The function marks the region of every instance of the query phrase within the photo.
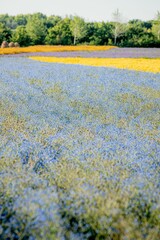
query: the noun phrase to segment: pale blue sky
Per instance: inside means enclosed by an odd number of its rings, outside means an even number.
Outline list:
[[[126,20],[135,19],[150,20],[154,18],[158,10],[160,11],[160,0],[0,0],[0,14],[8,13],[10,15],[15,15],[23,13],[24,14],[28,13],[41,12],[47,15],[59,15],[63,17],[66,15],[78,15],[85,18],[86,21],[108,21],[112,20],[112,13],[118,8],[125,18]]]

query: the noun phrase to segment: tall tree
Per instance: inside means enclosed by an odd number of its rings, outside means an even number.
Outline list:
[[[0,21],[0,43],[1,45],[2,41],[6,40],[4,41],[10,41],[11,35],[11,30],[2,23]]]
[[[21,14],[17,15],[15,17],[15,22],[16,22],[18,26],[25,26],[27,23],[27,17],[25,15]]]
[[[10,16],[7,14],[1,14],[0,17],[0,22],[4,24],[6,28],[13,29],[15,29],[17,26],[17,22],[16,24],[15,17],[14,16]]]
[[[57,23],[61,21],[63,19],[59,16],[52,15],[48,17],[47,18],[45,22],[47,23],[45,23],[47,28],[48,29],[54,27]]]
[[[154,46],[154,37],[151,31],[152,24],[149,22],[144,22],[140,20],[136,19],[128,22],[128,27],[125,33],[122,37],[122,41],[120,45],[122,46],[135,47],[140,47],[144,46],[145,47]]]
[[[27,23],[26,28],[27,33],[31,40],[31,44],[35,45],[38,44],[44,44],[44,40],[46,36],[47,30],[45,24],[44,18],[43,18],[38,14],[34,14],[30,16]]]
[[[30,39],[27,33],[25,26],[18,26],[14,32],[13,32],[11,40],[14,42],[18,42],[20,45],[21,46],[28,46],[30,43]]]
[[[112,32],[112,33],[114,37],[114,43],[116,46],[117,42],[117,38],[121,36],[125,33],[126,29],[126,25],[123,22],[122,14],[120,12],[118,8],[113,14],[113,27],[114,25]]]
[[[74,38],[74,45],[76,45],[77,41],[83,38],[83,36],[84,38],[87,32],[86,27],[86,25],[84,19],[78,16],[74,16],[71,21],[70,27],[72,34]]]
[[[111,41],[112,37],[112,31],[113,25],[109,23],[101,22],[95,22],[93,23],[87,23],[87,34],[85,38],[86,39],[85,41],[90,44],[93,45],[106,45]]]
[[[49,29],[45,41],[48,44],[53,44],[68,45],[72,44],[72,34],[70,28],[70,19],[66,17],[67,18],[65,18],[57,23],[54,27]]]
[[[157,12],[156,20],[154,22],[152,29],[153,34],[154,34],[158,41],[160,41],[160,11]]]

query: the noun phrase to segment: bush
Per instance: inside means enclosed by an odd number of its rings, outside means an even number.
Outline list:
[[[15,47],[15,46],[14,42],[10,42],[8,45],[8,47]]]
[[[17,42],[15,42],[14,45],[16,47],[20,47],[20,44]]]
[[[1,45],[1,48],[7,48],[8,46],[8,42],[7,41],[3,41]]]

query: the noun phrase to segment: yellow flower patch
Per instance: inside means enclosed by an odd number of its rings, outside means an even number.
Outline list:
[[[127,69],[132,70],[149,72],[158,73],[160,72],[160,59],[154,59],[134,58],[82,58],[78,57],[76,58],[68,57],[64,58],[60,57],[40,57],[34,56],[36,57],[30,57],[30,59],[36,60],[44,62],[64,63],[67,64],[76,64],[94,66],[113,67],[123,69]]]
[[[46,46],[48,45],[43,46],[39,45],[39,46],[19,47],[9,48],[0,48],[0,54],[13,54],[22,53],[39,52],[55,52],[72,51],[101,51],[108,50],[112,48],[116,48],[113,46]]]

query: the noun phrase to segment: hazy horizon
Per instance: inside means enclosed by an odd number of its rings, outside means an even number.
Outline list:
[[[12,2],[9,0],[4,1],[0,0],[0,4],[1,6],[0,10],[0,14],[19,15],[17,14],[32,14],[38,12],[40,12],[48,16],[53,15],[58,15],[62,17],[69,15],[77,15],[84,18],[87,21],[111,21],[113,12],[118,8],[121,13],[126,21],[133,19],[139,19],[145,21],[154,19],[158,10],[160,11],[160,0],[135,0],[134,2],[130,0],[126,1],[127,0],[114,0],[110,1],[106,0],[94,0],[94,2],[90,0],[86,1],[86,0],[77,1],[73,0],[64,1],[66,0],[59,0],[58,2],[55,0],[13,0]]]

